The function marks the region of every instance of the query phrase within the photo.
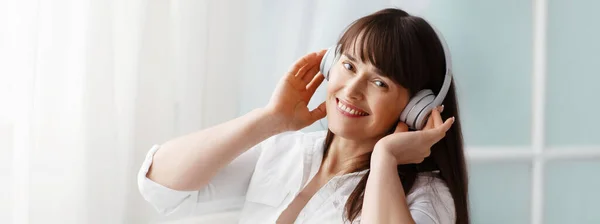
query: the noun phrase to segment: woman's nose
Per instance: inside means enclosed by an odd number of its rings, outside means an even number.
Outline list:
[[[347,84],[345,87],[345,94],[348,99],[355,100],[362,100],[364,97],[364,82],[365,81],[360,78],[356,77],[355,78],[348,80]]]

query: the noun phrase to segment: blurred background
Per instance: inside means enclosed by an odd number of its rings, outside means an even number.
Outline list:
[[[177,219],[160,217],[141,197],[137,189],[136,174],[149,147],[174,137],[220,123],[266,105],[277,81],[298,57],[333,45],[345,27],[355,19],[386,7],[398,7],[429,20],[444,34],[452,52],[470,174],[470,198],[473,223],[509,224],[600,223],[600,121],[597,117],[600,106],[598,98],[600,37],[600,1],[584,0],[330,0],[326,1],[224,0],[0,0],[0,223],[159,223]],[[314,107],[326,97],[323,84],[308,107]],[[326,119],[307,127],[305,132],[326,128]]]

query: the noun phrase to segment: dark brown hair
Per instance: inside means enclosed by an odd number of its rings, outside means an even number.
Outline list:
[[[419,17],[413,16],[399,9],[388,8],[374,13],[354,21],[346,30],[338,41],[341,53],[345,53],[350,49],[354,49],[354,55],[358,57],[364,62],[369,62],[382,71],[384,75],[390,78],[403,87],[408,89],[411,96],[423,89],[431,89],[437,95],[445,78],[445,56],[440,40],[434,30],[426,21]],[[431,155],[419,164],[412,164],[398,165],[397,169],[406,195],[410,192],[419,172],[439,170],[439,176],[447,185],[454,201],[456,220],[457,224],[469,224],[467,172],[463,151],[463,141],[460,122],[458,103],[453,82],[443,102],[445,108],[442,114],[443,121],[454,115],[455,122],[444,138],[433,146],[431,150]],[[348,199],[345,206],[345,218],[350,221],[354,221],[359,215],[361,211],[365,188],[369,173],[368,171],[362,178]],[[363,155],[362,162],[355,163],[352,172],[368,169],[370,165],[370,154]],[[324,144],[326,158],[328,149],[332,142],[334,135],[329,129]],[[389,133],[393,133],[396,123],[390,128]]]

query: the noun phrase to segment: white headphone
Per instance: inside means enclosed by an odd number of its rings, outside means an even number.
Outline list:
[[[436,96],[431,89],[424,89],[418,92],[412,97],[400,116],[400,120],[408,125],[410,129],[418,130],[422,130],[424,127],[432,110],[441,105],[450,87],[452,78],[452,64],[449,50],[443,37],[439,31],[430,24],[430,25],[435,32],[442,45],[445,57],[446,66],[445,73],[445,79],[438,95]],[[332,46],[326,52],[320,64],[320,71],[324,76],[326,80],[329,80],[330,70],[333,65],[338,61],[341,55],[339,51],[339,46]]]

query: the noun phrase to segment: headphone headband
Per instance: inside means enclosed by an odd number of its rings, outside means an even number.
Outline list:
[[[427,22],[434,31],[440,42],[442,46],[445,59],[445,76],[443,84],[440,90],[433,103],[432,104],[436,106],[437,106],[441,105],[443,101],[446,96],[448,91],[451,84],[452,76],[452,64],[451,55],[447,44],[444,37],[443,36],[438,30],[435,26],[434,26],[428,21],[424,19],[422,19],[426,22]]]

